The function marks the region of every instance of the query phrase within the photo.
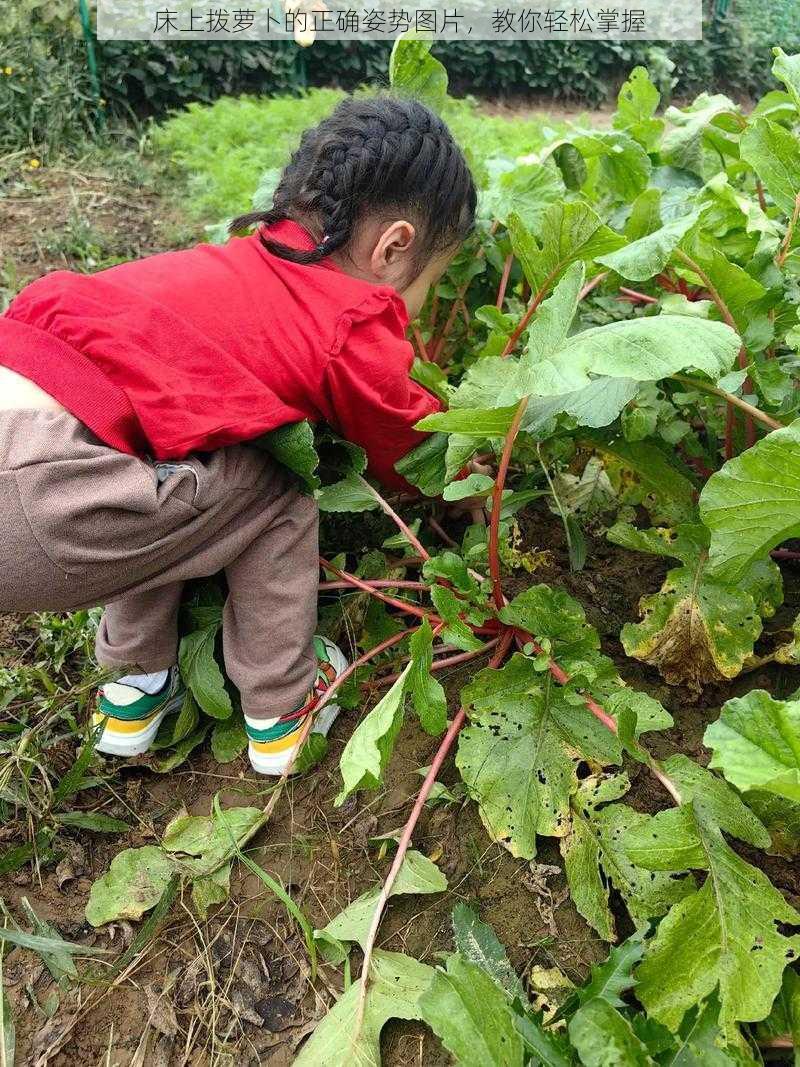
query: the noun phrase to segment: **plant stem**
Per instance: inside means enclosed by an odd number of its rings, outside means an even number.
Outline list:
[[[782,429],[786,425],[740,398],[718,387],[694,378],[679,374],[669,376],[674,380],[688,386],[718,397],[748,413],[756,420],[760,422],[771,430]]]
[[[633,301],[650,305],[658,304],[658,299],[654,297],[626,287],[620,287],[619,292],[632,301]]]
[[[377,490],[362,476],[358,475],[358,479],[377,501],[383,510],[395,523],[412,546],[424,560],[430,559],[430,555],[417,537]]]
[[[585,284],[579,295],[579,302],[584,299],[607,278],[609,272],[605,271],[597,275]]]
[[[501,358],[506,358],[511,355],[520,337],[526,328],[535,312],[547,293],[557,272],[557,267],[545,280],[542,286],[531,300],[519,323],[510,336],[501,354]]]
[[[756,180],[756,189],[759,205],[762,211],[766,212],[767,207],[763,184],[758,177]]]
[[[458,542],[453,539],[443,528],[435,518],[429,516],[428,525],[433,532],[449,547],[457,550],[459,547]]]
[[[495,306],[500,311],[504,302],[507,287],[514,259],[513,253],[509,253],[505,260],[499,286]]]
[[[695,273],[702,281],[726,324],[738,334],[738,328],[729,308],[707,274],[697,262],[680,249],[677,249],[676,253],[679,259]]]
[[[423,782],[411,812],[402,832],[395,857],[376,904],[368,935],[364,947],[364,957],[360,982],[360,990],[353,1039],[354,1044],[358,1039],[363,1023],[371,962],[379,927],[386,905],[410,844],[414,830],[441,767],[466,718],[466,709],[462,705],[441,741]],[[501,639],[489,666],[495,669],[503,662],[514,635],[509,630]]]
[[[429,363],[430,359],[424,340],[418,326],[413,326],[412,333],[418,350],[418,354],[421,360]]]
[[[412,603],[387,596],[371,586],[365,581],[345,571],[341,570],[320,556],[319,561],[322,568],[335,575],[348,584],[369,594],[389,605],[399,609],[404,612],[424,619],[426,618],[433,623],[441,622],[438,616]]]
[[[784,265],[785,261],[788,256],[795,229],[800,215],[800,193],[798,193],[795,199],[793,212],[785,235],[776,258],[776,265],[781,269]]]
[[[459,665],[481,657],[497,645],[499,638],[495,638],[483,645],[480,649],[469,652],[463,652],[456,655],[434,659],[429,669],[434,672],[450,667]],[[378,684],[382,686],[392,684],[400,677],[398,672],[379,679]]]
[[[374,589],[387,588],[394,588],[411,589],[421,591],[426,591],[430,588],[426,583],[417,581],[405,580],[379,579],[381,580],[369,580],[365,583]],[[334,581],[320,582],[318,587],[320,591],[328,591],[342,589],[352,588],[352,582],[344,581]]]
[[[431,345],[431,357],[434,362],[439,363],[445,342],[455,322],[459,308],[459,303],[463,302],[472,278],[457,291],[457,296],[452,304],[445,324],[438,338]],[[499,225],[499,221],[493,220],[489,232],[489,236],[493,236]],[[476,254],[476,260],[482,259],[485,254],[485,246],[481,245]]]
[[[529,397],[524,397],[519,403],[510,427],[507,433],[495,483],[492,494],[492,505],[488,546],[489,567],[492,584],[492,593],[495,604],[499,610],[504,606],[501,577],[501,569],[499,553],[499,532],[502,504],[502,495],[513,448],[528,402]]]

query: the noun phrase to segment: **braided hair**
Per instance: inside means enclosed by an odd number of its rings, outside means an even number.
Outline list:
[[[342,100],[329,117],[303,134],[300,144],[280,178],[270,210],[242,215],[230,224],[231,232],[288,219],[303,223],[311,219],[321,227],[322,237],[311,251],[292,248],[261,234],[262,243],[271,253],[299,264],[314,264],[349,244],[362,217],[391,210],[410,219],[418,228],[419,242],[414,265],[421,269],[427,259],[460,243],[473,227],[476,203],[475,185],[465,159],[445,123],[419,101],[381,94],[375,97]]]

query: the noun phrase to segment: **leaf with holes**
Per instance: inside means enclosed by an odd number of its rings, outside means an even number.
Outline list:
[[[491,837],[505,846],[514,856],[529,859],[536,855],[536,835],[563,837],[570,831],[569,797],[577,786],[576,766],[580,757],[601,765],[621,762],[621,746],[616,736],[600,723],[584,705],[568,703],[563,692],[527,657],[516,654],[502,670],[485,669],[462,691],[462,701],[470,710],[470,724],[460,733],[456,763],[471,796],[478,802],[481,818]]]
[[[701,889],[673,906],[647,948],[645,958],[637,970],[637,996],[651,1016],[675,1032],[689,1010],[717,990],[720,998],[720,1026],[726,1037],[733,1038],[738,1022],[754,1022],[766,1017],[780,988],[784,968],[800,954],[800,914],[789,905],[763,872],[743,861],[728,845],[700,799],[693,800],[696,828],[709,873]]]

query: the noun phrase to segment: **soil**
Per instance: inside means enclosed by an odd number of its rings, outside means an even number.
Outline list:
[[[303,942],[284,909],[254,876],[235,872],[230,904],[219,908],[206,923],[196,920],[188,899],[177,902],[160,931],[130,968],[114,981],[60,991],[38,957],[19,949],[5,953],[5,981],[17,1029],[18,1063],[65,1067],[254,1064],[289,1067],[296,1050],[342,989],[341,972],[324,964],[312,986]],[[435,860],[448,878],[449,890],[437,896],[393,899],[382,928],[379,947],[406,952],[430,964],[451,947],[450,914],[456,901],[467,901],[495,928],[518,972],[526,978],[532,966],[557,967],[578,983],[608,951],[570,903],[555,841],[544,841],[533,864],[518,861],[489,839],[472,803],[425,809],[413,846]],[[400,830],[421,782],[418,769],[429,764],[438,743],[409,721],[401,734],[382,791],[360,794],[336,809],[339,755],[360,714],[344,711],[333,728],[329,752],[319,767],[289,785],[268,828],[257,837],[251,856],[284,885],[315,927],[321,927],[358,894],[380,882],[391,862],[376,839]],[[86,924],[83,913],[90,886],[122,849],[156,843],[169,819],[183,806],[194,814],[208,814],[216,792],[224,804],[266,804],[265,782],[252,774],[244,758],[221,766],[203,749],[173,773],[162,777],[142,765],[120,766],[108,761],[113,789],[80,793],[81,805],[104,801],[104,813],[138,821],[135,829],[123,835],[76,834],[60,864],[36,871],[28,868],[0,879],[0,894],[13,915],[22,921],[23,898],[65,938],[116,952],[131,942],[136,929],[122,922],[98,933]],[[523,549],[546,551],[534,575],[516,574],[510,591],[541,581],[561,587],[580,600],[627,681],[659,698],[675,717],[675,726],[650,742],[658,757],[681,751],[705,761],[701,736],[725,699],[760,685],[776,693],[789,693],[800,684],[799,671],[773,666],[697,694],[663,684],[655,672],[624,657],[617,637],[622,623],[635,617],[639,597],[658,588],[667,567],[663,561],[622,551],[600,537],[590,537],[588,564],[581,573],[570,573],[562,524],[541,505],[522,514]],[[174,218],[155,192],[126,191],[101,176],[49,174],[33,178],[29,197],[13,192],[0,208],[0,225],[22,279],[65,264],[69,255],[48,253],[33,228],[48,203],[48,226],[68,225],[75,190],[92,209],[91,224],[107,240],[106,254],[132,255],[166,246]],[[392,1022],[383,1030],[383,1062],[389,1067],[444,1067],[451,1059],[422,1025]],[[792,903],[800,906],[800,870],[779,856],[747,856],[763,867]],[[667,800],[639,765],[629,766],[634,786],[627,800],[642,811],[656,811]],[[343,544],[340,529],[328,537],[342,548],[380,544],[385,532],[377,520]],[[452,670],[443,680],[453,705],[461,686],[476,673],[471,664]],[[800,609],[800,569],[786,564],[787,610]],[[4,618],[0,627],[7,643],[22,620]],[[450,758],[440,778],[452,787],[459,778]],[[629,931],[621,908],[617,908],[621,934]]]

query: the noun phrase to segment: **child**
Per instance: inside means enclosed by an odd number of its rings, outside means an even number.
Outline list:
[[[127,674],[101,688],[94,722],[108,721],[97,749],[122,756],[145,752],[165,715],[183,700],[177,661],[177,620],[183,582],[224,569],[229,592],[222,616],[226,671],[241,693],[252,765],[261,774],[283,773],[306,717],[301,715],[347,663],[334,643],[314,636],[318,574],[317,507],[265,453],[247,442],[289,422],[322,420],[367,451],[370,473],[388,487],[404,488],[393,464],[423,438],[412,426],[439,404],[407,376],[413,353],[404,331],[473,224],[477,194],[467,165],[444,123],[418,102],[380,97],[342,101],[329,118],[305,133],[276,190],[271,211],[237,218],[231,230],[258,229],[248,236],[124,264],[89,276],[56,271],[27,286],[0,320],[0,611],[65,610],[106,603],[96,642],[97,661]],[[332,701],[313,725],[324,734],[338,711]]]

